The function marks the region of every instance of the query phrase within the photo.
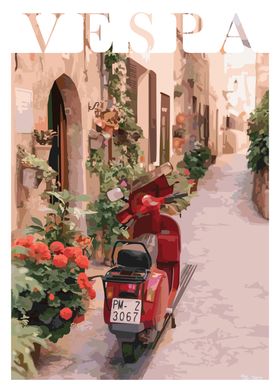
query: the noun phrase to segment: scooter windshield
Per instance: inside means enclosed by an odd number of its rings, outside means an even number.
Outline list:
[[[162,165],[149,172],[135,180],[132,184],[131,191],[134,192],[153,182],[159,178],[163,176],[165,176],[169,174],[173,171],[173,167],[171,163],[167,162]]]

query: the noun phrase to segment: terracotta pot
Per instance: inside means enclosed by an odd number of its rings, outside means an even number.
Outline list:
[[[183,125],[185,122],[186,117],[184,113],[179,113],[176,117],[176,124],[181,125]]]
[[[193,184],[190,190],[190,193],[196,192],[197,191],[198,181],[199,180],[195,179]]]
[[[98,231],[96,235],[96,239],[99,243],[99,245],[97,249],[95,250],[94,254],[94,258],[96,262],[100,264],[104,263],[104,255],[103,244],[103,240],[102,231]]]
[[[253,186],[253,190],[252,199],[261,215],[266,219],[269,219],[269,173],[267,168],[263,169],[258,173],[254,173]]]
[[[34,148],[35,156],[46,161],[48,161],[50,153],[50,151],[52,147],[52,145],[45,145],[35,144]]]
[[[30,189],[30,188],[37,189],[39,186],[42,180],[42,170],[34,168],[26,167],[24,167],[22,173],[22,182],[23,186]]]
[[[41,349],[41,345],[37,343],[34,343],[34,351],[31,352],[31,356],[33,360],[35,367],[38,365],[40,357]]]
[[[216,162],[217,155],[216,157],[216,155],[212,155],[211,158],[211,164],[215,164]]]

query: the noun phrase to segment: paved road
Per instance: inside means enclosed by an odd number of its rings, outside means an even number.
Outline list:
[[[198,265],[190,284],[176,310],[176,329],[168,329],[154,352],[146,352],[136,364],[123,364],[118,346],[113,335],[108,332],[102,320],[102,290],[98,290],[97,300],[92,303],[85,322],[74,327],[71,333],[63,338],[55,345],[51,345],[48,353],[43,353],[39,372],[39,379],[263,379],[268,378],[268,222],[259,216],[251,202],[252,177],[246,168],[246,160],[244,154],[233,154],[220,157],[216,165],[211,167],[199,187],[198,196],[192,200],[192,204],[179,221],[181,226],[183,243],[182,261]]]

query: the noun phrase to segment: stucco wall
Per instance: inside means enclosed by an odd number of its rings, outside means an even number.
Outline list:
[[[78,99],[71,100],[71,89],[67,89],[63,92],[68,128],[67,142],[69,163],[69,182],[72,192],[87,193],[95,197],[99,190],[96,181],[90,177],[85,169],[85,163],[88,153],[88,131],[92,125],[92,112],[88,112],[88,102],[92,104],[101,99],[100,75],[99,70],[99,55],[89,52],[85,57],[81,54],[17,54],[17,64],[15,55],[12,55],[12,67],[14,71],[12,75],[12,154],[13,158],[12,167],[12,185],[13,203],[12,226],[13,230],[30,223],[31,215],[41,216],[40,209],[39,195],[44,189],[43,182],[37,190],[24,189],[17,177],[16,164],[16,145],[21,144],[30,152],[32,152],[32,133],[18,133],[15,122],[16,108],[16,88],[28,89],[33,92],[33,129],[48,129],[48,102],[50,91],[54,82],[63,74],[68,75],[77,91]],[[75,117],[76,105],[80,105],[80,121]]]

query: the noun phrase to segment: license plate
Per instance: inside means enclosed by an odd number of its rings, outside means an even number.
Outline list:
[[[110,318],[110,322],[115,323],[140,324],[142,301],[137,299],[117,298],[113,298],[112,303]]]

